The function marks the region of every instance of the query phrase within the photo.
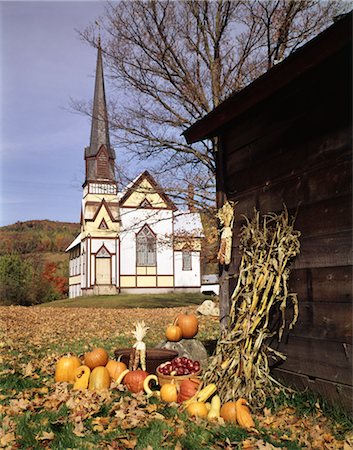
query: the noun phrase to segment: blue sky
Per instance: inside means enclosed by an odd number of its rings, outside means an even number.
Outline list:
[[[45,219],[74,222],[79,222],[82,191],[81,186],[84,179],[84,164],[83,155],[84,147],[89,144],[90,128],[89,118],[73,112],[70,108],[70,97],[79,100],[91,100],[93,96],[96,50],[81,41],[75,29],[82,29],[104,12],[104,1],[37,1],[16,1],[0,2],[0,149],[0,226],[32,219]]]

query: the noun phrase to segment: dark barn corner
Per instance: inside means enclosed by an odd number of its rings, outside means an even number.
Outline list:
[[[255,206],[263,213],[281,211],[284,203],[292,214],[297,214],[296,227],[301,233],[301,251],[294,263],[290,277],[290,289],[298,294],[299,306],[299,319],[294,329],[285,335],[279,347],[287,356],[287,360],[273,370],[275,375],[300,389],[309,388],[331,402],[336,402],[349,411],[352,407],[352,208],[352,124],[351,109],[352,91],[351,62],[352,49],[351,40],[352,18],[351,12],[240,92],[236,93],[185,132],[186,141],[193,142],[215,137],[219,139],[217,183],[219,206],[227,199],[236,202],[232,263],[229,270],[230,275],[237,273],[239,233],[243,214],[251,218]]]

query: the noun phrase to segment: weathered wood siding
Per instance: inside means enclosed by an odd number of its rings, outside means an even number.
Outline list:
[[[237,202],[233,252],[234,260],[229,272],[236,273],[239,261],[238,236],[243,220],[241,214],[252,217],[254,206],[263,213],[282,210],[283,203],[293,213],[297,213],[296,227],[301,233],[301,252],[295,261],[290,279],[291,290],[299,295],[299,320],[294,330],[286,334],[279,347],[289,358],[274,370],[277,375],[300,388],[308,386],[328,398],[339,402],[347,408],[352,408],[352,206],[351,77],[351,50],[350,46],[332,56],[278,92],[269,99],[253,107],[220,132],[222,160],[223,186],[228,198]]]

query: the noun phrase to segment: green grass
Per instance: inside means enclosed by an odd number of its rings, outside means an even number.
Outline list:
[[[56,307],[79,308],[83,307],[90,308],[160,308],[181,307],[188,306],[199,305],[205,300],[210,298],[199,293],[169,293],[167,294],[126,294],[98,296],[77,297],[72,299],[64,299],[46,303],[39,305],[42,307]]]

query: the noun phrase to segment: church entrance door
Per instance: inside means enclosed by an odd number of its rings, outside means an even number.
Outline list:
[[[96,284],[99,285],[110,285],[111,283],[111,258],[98,258],[100,257],[96,258]]]

